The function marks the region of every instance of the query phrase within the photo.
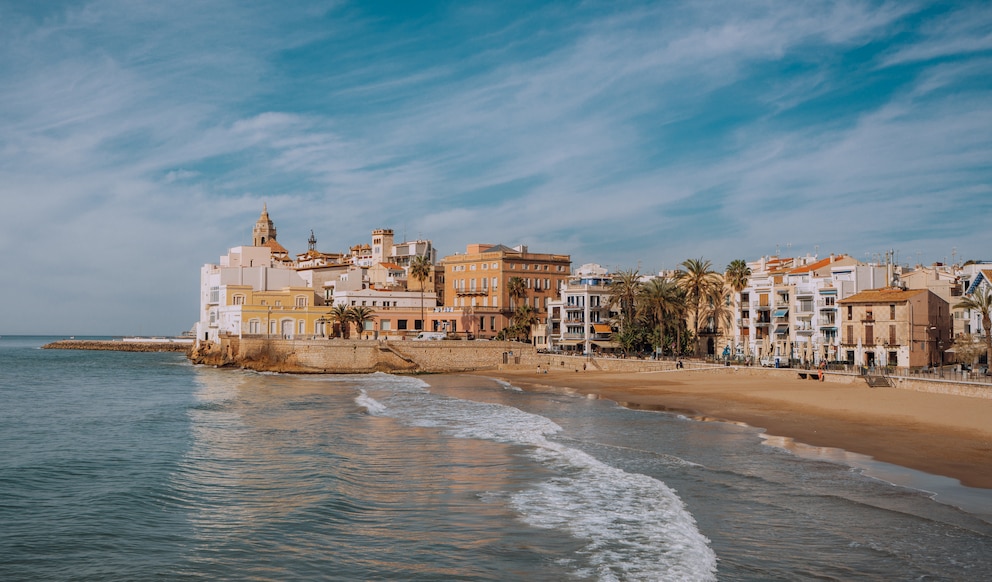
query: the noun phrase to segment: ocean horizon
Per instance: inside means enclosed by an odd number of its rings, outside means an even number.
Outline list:
[[[41,345],[68,336],[1,336],[0,351],[0,577],[5,580],[210,579],[595,580],[992,579],[992,496],[839,451],[804,447],[738,424],[695,421],[676,414],[628,410],[611,402],[567,395],[524,392],[511,384],[477,376],[288,375],[192,366],[182,354],[40,350]],[[79,339],[108,339],[115,336],[75,336]]]

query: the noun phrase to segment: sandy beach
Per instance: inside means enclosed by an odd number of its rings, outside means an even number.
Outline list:
[[[598,371],[554,371],[539,374],[534,371],[505,370],[482,372],[477,374],[502,379],[526,390],[571,392],[607,398],[628,407],[677,412],[700,419],[739,422],[765,429],[765,433],[820,447],[833,447],[871,456],[877,460],[956,479],[968,487],[992,488],[992,399],[926,393],[890,388],[870,388],[862,383],[845,384],[804,380],[780,374],[767,376],[726,370],[685,370],[664,372],[622,373]]]

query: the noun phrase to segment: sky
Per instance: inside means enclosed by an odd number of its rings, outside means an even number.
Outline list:
[[[526,245],[534,252],[570,254],[573,263],[656,272],[691,258],[706,258],[720,271],[733,259],[839,253],[873,261],[893,249],[900,264],[992,259],[992,6],[988,2],[838,1],[564,2],[257,2],[242,0],[29,2],[0,0],[0,248],[7,260],[0,292],[0,334],[174,335],[189,329],[197,317],[200,268],[249,238],[264,203],[290,253],[303,253],[312,228],[323,252],[340,252],[370,240],[373,228],[392,228],[398,240],[431,239],[442,257],[474,243]]]

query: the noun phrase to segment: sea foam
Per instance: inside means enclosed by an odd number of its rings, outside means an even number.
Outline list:
[[[509,504],[529,526],[559,530],[585,542],[581,552],[595,571],[576,571],[579,576],[594,576],[602,580],[639,579],[662,580],[714,580],[717,567],[716,555],[676,492],[659,480],[610,466],[588,454],[552,439],[563,429],[550,419],[501,404],[477,402],[429,394],[424,383],[412,379],[404,385],[392,383],[381,397],[389,402],[382,413],[415,426],[439,428],[453,437],[479,439],[530,447],[529,454],[535,461],[555,471],[559,475],[530,489],[510,495]],[[357,400],[373,400],[362,391]]]

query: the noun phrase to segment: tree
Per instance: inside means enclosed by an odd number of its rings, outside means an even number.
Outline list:
[[[512,326],[516,339],[525,339],[529,340],[532,327],[540,322],[538,313],[529,305],[523,304],[517,308],[512,318]]]
[[[712,269],[711,261],[701,258],[699,259],[687,259],[681,263],[681,268],[676,273],[676,281],[679,287],[685,292],[689,309],[692,315],[695,344],[695,351],[698,355],[699,347],[698,342],[700,326],[704,308],[704,301],[716,286],[722,285],[722,277]]]
[[[735,311],[732,305],[731,289],[724,286],[715,286],[706,300],[706,307],[704,312],[704,316],[707,321],[712,323],[714,327],[714,331],[719,331],[721,327],[725,330],[730,328],[734,318]]]
[[[743,259],[737,259],[730,262],[725,270],[724,279],[726,283],[734,292],[739,294],[747,287],[751,273],[751,269]]]
[[[986,287],[977,289],[976,291],[955,305],[955,308],[972,310],[976,311],[981,315],[982,325],[984,332],[986,347],[987,364],[992,372],[992,289]]]
[[[619,313],[619,327],[621,331],[633,322],[636,314],[638,296],[642,285],[639,272],[635,270],[620,271],[614,278],[610,286],[609,302],[611,309],[616,308]]]
[[[526,285],[524,281],[521,277],[515,276],[509,279],[507,283],[507,292],[511,301],[511,309],[516,309],[516,300],[524,298],[526,294]]]
[[[366,322],[372,320],[374,315],[374,310],[366,306],[353,306],[348,308],[348,320],[355,324],[359,339],[361,338],[361,334],[364,329]]]
[[[962,334],[954,340],[953,344],[955,357],[957,361],[964,364],[973,365],[977,363],[981,355],[985,354],[986,348],[983,341],[972,334]]]
[[[347,305],[343,304],[335,304],[328,315],[330,319],[338,324],[338,337],[347,337],[347,326],[349,321],[349,309]]]
[[[652,278],[641,286],[638,296],[638,309],[643,319],[647,320],[649,327],[655,328],[655,340],[652,347],[664,347],[667,343],[665,339],[669,328],[673,328],[679,344],[681,343],[681,315],[684,311],[684,295],[672,280],[661,278]]]
[[[426,331],[424,301],[425,282],[429,279],[433,269],[433,265],[429,259],[424,255],[417,255],[411,262],[409,270],[409,275],[413,278],[418,281],[420,287],[421,317],[421,329]]]

